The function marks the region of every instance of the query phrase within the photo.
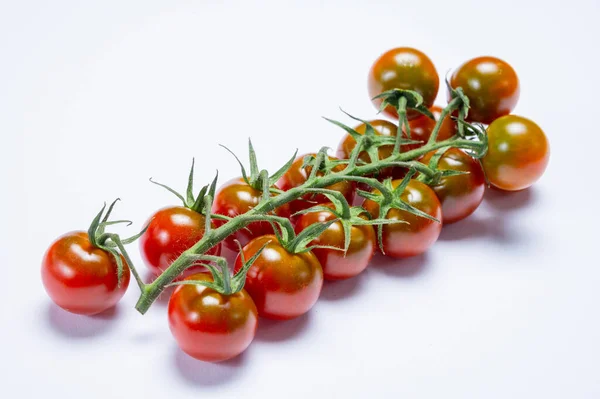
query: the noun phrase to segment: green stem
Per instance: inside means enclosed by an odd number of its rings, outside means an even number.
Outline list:
[[[406,114],[406,110],[407,100],[404,96],[399,99],[397,111],[399,119],[397,135],[396,140],[393,151],[393,154],[398,154],[400,151],[401,145],[400,147],[402,136],[403,138],[402,129],[403,125],[406,125],[407,129],[407,136],[410,140],[410,129],[408,125],[408,122]]]
[[[436,122],[436,124],[427,143],[430,144],[436,142],[440,130],[444,120],[449,114],[455,110],[462,104],[462,100],[458,97],[456,97],[450,101],[450,103],[442,111],[439,118]]]
[[[278,216],[268,215],[269,212],[306,194],[308,188],[324,188],[341,181],[349,180],[367,183],[374,188],[379,189],[382,193],[386,191],[382,183],[373,178],[364,177],[384,168],[395,165],[399,162],[410,162],[431,151],[447,146],[480,150],[485,143],[452,137],[453,138],[439,142],[432,140],[422,147],[405,152],[393,154],[388,158],[372,163],[358,166],[348,167],[341,171],[320,176],[312,176],[304,184],[277,195],[271,196],[268,200],[262,201],[254,208],[247,213],[236,216],[216,229],[212,229],[205,234],[201,240],[187,250],[150,284],[144,285],[135,309],[144,314],[168,284],[172,283],[187,268],[194,263],[189,261],[190,256],[206,253],[210,249],[230,235],[243,228],[253,221],[277,220]],[[442,119],[459,103],[455,98],[443,112],[436,127],[438,131]],[[421,171],[426,172],[426,165]],[[289,228],[284,224],[284,228]]]

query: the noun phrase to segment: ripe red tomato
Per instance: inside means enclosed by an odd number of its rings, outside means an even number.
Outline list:
[[[438,238],[443,224],[397,209],[390,209],[385,218],[392,220],[403,220],[409,223],[388,224],[383,226],[383,248],[386,255],[398,258],[413,256],[425,252]],[[416,180],[411,180],[401,196],[401,200],[441,221],[442,215],[441,204],[434,191],[428,186]],[[379,214],[379,206],[376,202],[367,199],[362,206],[375,217]],[[394,187],[398,186],[402,180],[396,180],[392,182]],[[377,189],[374,193],[379,193]]]
[[[514,115],[508,115],[495,120],[487,129],[488,141],[488,150],[482,161],[486,176],[492,185],[503,190],[512,191],[524,189],[530,186],[541,177],[545,170],[549,161],[550,151],[548,140],[542,129],[534,122],[526,118]]]
[[[147,266],[153,274],[158,275],[168,268],[172,262],[180,256],[182,252],[190,248],[203,237],[205,228],[205,216],[186,207],[176,206],[162,209],[155,213],[148,223],[148,228],[140,239],[140,248],[142,256]],[[219,255],[222,247],[218,244],[207,252],[208,255]],[[192,267],[185,271],[184,276],[199,271],[199,267]]]
[[[397,134],[397,127],[394,123],[384,120],[375,120],[368,122],[372,125],[376,135],[395,137]],[[348,134],[345,134],[338,147],[336,154],[339,159],[349,159],[351,154],[357,143],[355,139]],[[404,168],[395,167],[393,168],[386,168],[379,172],[379,177],[383,179],[388,177],[401,178],[405,175],[406,171]],[[380,160],[389,157],[393,151],[394,145],[385,145],[378,148],[378,153]],[[360,160],[367,163],[371,162],[370,158],[366,151],[362,151],[359,155]],[[366,134],[366,124],[361,124],[354,128],[360,134]],[[401,150],[404,151],[408,150],[408,146],[402,146]]]
[[[485,188],[485,178],[481,165],[474,159],[459,149],[455,148],[451,148],[445,152],[439,160],[438,165],[439,170],[451,170],[469,172],[467,174],[452,176],[441,178],[439,182],[432,187],[441,202],[443,223],[447,224],[456,222],[465,218],[474,212],[480,204],[483,199]],[[421,161],[426,164],[428,164],[434,152],[425,155]]]
[[[127,289],[130,279],[130,271],[123,257],[123,272],[121,281],[119,286],[117,262],[111,253],[92,245],[86,232],[72,232],[61,237],[50,246],[43,259],[42,266],[42,281],[49,296],[60,307],[70,312],[85,315],[93,315],[104,311],[114,306],[123,296]]]
[[[241,178],[234,178],[220,187],[215,196],[212,212],[218,214],[230,217],[234,217],[247,212],[257,206],[260,201],[262,195],[261,191],[255,189],[249,185]],[[224,243],[229,249],[237,251],[238,248],[235,239],[239,240],[241,245],[245,245],[254,238],[267,234],[273,234],[273,228],[269,222],[251,222],[245,229],[241,229],[227,238]],[[289,205],[287,204],[275,210],[275,214],[285,217],[290,217]],[[215,220],[216,225],[222,225],[224,221]]]
[[[376,246],[376,236],[372,225],[354,225],[351,229],[350,245],[346,253],[328,248],[316,248],[312,250],[322,266],[325,279],[330,280],[340,280],[356,276],[365,270],[374,253]],[[312,241],[309,245],[322,245],[335,247],[341,249],[345,248],[345,241],[342,223],[338,221],[332,224],[316,239]],[[298,220],[295,227],[297,234],[312,224],[326,222],[337,218],[332,212],[320,211],[302,215]],[[333,209],[333,204],[324,204]]]
[[[504,61],[494,57],[486,57],[473,58],[461,65],[452,75],[450,81],[451,87],[456,88],[461,87],[470,101],[470,107],[467,120],[489,124],[499,117],[509,114],[514,108],[519,98],[520,90],[519,81],[516,73],[512,67]]]
[[[216,362],[232,358],[242,353],[251,343],[256,333],[258,318],[256,306],[246,291],[242,290],[234,294],[224,295],[212,289],[199,285],[180,285],[174,291],[169,301],[168,309],[169,327],[179,347],[190,356],[203,361]],[[199,280],[213,282],[212,275],[205,273],[198,273],[187,278],[187,280]]]
[[[403,47],[390,50],[379,57],[370,69],[368,77],[368,89],[371,99],[383,92],[394,89],[412,90],[418,92],[423,98],[423,104],[428,108],[432,106],[439,90],[439,76],[431,60],[422,52],[412,48]],[[388,115],[394,118],[399,118],[396,111],[393,107],[389,106],[383,111]],[[407,114],[408,120],[416,118],[421,114],[410,110]],[[374,105],[379,108],[381,104],[381,99],[372,100]]]
[[[316,157],[316,154],[307,154],[297,158],[286,173],[281,178],[276,185],[282,190],[286,191],[301,185],[306,182],[312,170],[312,167],[302,168],[304,157],[308,155],[312,155]],[[293,214],[301,210],[306,209],[315,205],[329,202],[330,201],[325,195],[319,194],[308,194],[299,199],[295,200],[289,203],[290,211]],[[337,191],[344,195],[349,204],[352,204],[354,196],[354,184],[350,181],[342,181],[325,188]],[[344,169],[345,165],[340,165],[333,168],[336,172]],[[317,172],[317,176],[322,176],[323,172]],[[335,160],[335,157],[329,157],[330,160]]]
[[[269,241],[265,248],[249,269],[246,279],[245,287],[257,306],[258,314],[262,317],[281,320],[295,318],[309,311],[316,302],[320,294],[323,283],[323,271],[317,258],[311,251],[295,254],[290,253],[279,243],[274,235],[267,235],[253,239],[243,248],[244,258],[249,259],[256,253]],[[242,266],[241,258],[238,254],[235,264],[235,271],[240,270]]]
[[[430,137],[436,124],[436,121],[441,117],[442,108],[438,106],[434,106],[429,109],[435,117],[435,121],[424,115],[423,115],[409,122],[411,133],[411,139],[414,140],[421,141],[423,144],[414,144],[406,145],[406,150],[415,149],[420,147],[426,144]],[[437,141],[442,141],[453,137],[457,132],[457,126],[455,121],[453,121],[449,116],[444,119],[438,132]]]

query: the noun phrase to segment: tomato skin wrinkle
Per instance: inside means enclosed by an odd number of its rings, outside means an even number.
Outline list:
[[[245,213],[257,206],[260,201],[262,195],[261,191],[255,189],[246,183],[243,178],[239,177],[230,180],[224,184],[217,190],[212,209],[213,213],[230,217],[234,217]],[[273,230],[272,226],[269,222],[263,221],[252,222],[244,228],[237,231],[225,239],[223,243],[226,247],[237,252],[238,247],[235,242],[236,238],[243,246],[254,238],[267,234],[272,234]],[[290,208],[288,203],[273,211],[273,214],[284,217],[290,217]],[[215,225],[220,226],[226,222],[222,220],[215,220]]]
[[[406,47],[392,49],[383,54],[375,61],[368,74],[368,91],[371,99],[387,90],[400,89],[416,91],[423,97],[423,104],[428,108],[432,106],[439,89],[439,76],[435,67],[429,57],[417,49]],[[397,110],[391,106],[384,108],[385,114],[392,118],[398,119]],[[409,120],[419,117],[420,113],[409,110],[407,116]],[[379,109],[382,99],[371,100],[375,107]]]
[[[256,306],[245,290],[229,295],[222,294],[212,289],[199,285],[180,285],[174,291],[169,301],[168,310],[169,327],[179,347],[187,354],[199,360],[210,362],[217,362],[227,360],[237,356],[246,350],[255,336],[258,324],[258,316]],[[188,277],[187,280],[198,280],[212,282],[212,276],[206,273],[198,273]]]
[[[470,107],[467,117],[467,121],[489,124],[499,117],[509,114],[515,107],[518,101],[520,93],[520,87],[519,80],[515,71],[509,64],[498,58],[485,56],[472,59],[464,63],[455,70],[450,79],[450,85],[454,88],[461,87],[470,101]]]
[[[488,141],[488,150],[482,161],[486,175],[491,184],[497,188],[507,191],[515,191],[527,188],[536,182],[543,174],[549,161],[550,153],[550,148],[548,140],[543,130],[534,122],[526,118],[515,115],[508,115],[495,120],[487,129]]]
[[[313,153],[297,157],[289,169],[276,184],[281,190],[286,191],[304,184],[307,180],[313,168],[311,167],[302,168],[304,158],[309,155],[316,157],[317,154]],[[289,203],[289,209],[292,214],[311,207],[317,204],[322,204],[330,201],[325,195],[319,194],[312,194],[308,193],[299,199],[294,200]],[[340,192],[351,205],[354,197],[354,184],[349,181],[342,181],[325,188]],[[335,173],[341,171],[346,167],[343,165],[339,165],[332,169]],[[316,175],[323,176],[323,173],[319,171]],[[329,157],[330,160],[337,160],[333,157]]]
[[[450,224],[461,220],[472,214],[479,206],[482,202],[485,190],[485,177],[480,163],[461,150],[456,148],[451,148],[444,153],[438,162],[438,170],[452,170],[466,172],[466,174],[441,178],[439,182],[432,187],[439,199],[442,205],[442,218],[444,224]],[[427,165],[434,153],[428,153],[421,161]]]
[[[205,228],[205,217],[201,214],[183,206],[176,206],[162,209],[156,212],[149,220],[147,229],[140,239],[140,250],[145,264],[154,275],[158,275],[168,268],[173,261],[179,257],[181,253],[193,246],[204,236]],[[207,255],[220,255],[221,247],[220,243],[208,251]],[[184,276],[203,270],[203,268],[194,266],[186,270],[183,275]]]
[[[130,270],[122,255],[123,267],[122,279],[119,286],[117,262],[112,254],[91,244],[87,232],[78,231],[69,233],[57,239],[49,248],[44,256],[41,270],[43,285],[51,299],[60,307],[72,313],[84,315],[92,315],[100,313],[116,305],[123,296],[128,287],[130,279]]]
[[[274,235],[268,235],[254,238],[242,249],[246,259],[251,257],[266,243],[270,241],[248,271],[245,288],[253,299],[257,307],[259,316],[267,318],[282,320],[291,319],[302,315],[309,311],[317,301],[323,285],[323,270],[316,256],[311,251],[297,254],[290,253],[279,243]],[[235,262],[236,273],[243,266],[239,254]]]
[[[399,209],[390,209],[385,217],[394,220],[402,220],[408,222],[383,225],[383,247],[386,255],[397,258],[403,258],[422,254],[437,241],[442,229],[442,223],[421,217]],[[440,202],[435,193],[429,186],[416,180],[411,180],[400,198],[407,203],[437,219],[442,221],[442,208]],[[374,217],[379,214],[379,205],[371,200],[365,200],[363,207]],[[402,180],[393,180],[392,185],[396,188]],[[379,193],[375,189],[373,193]]]
[[[341,280],[356,276],[366,269],[376,249],[376,236],[372,225],[352,225],[351,230],[351,235],[349,247],[346,253],[342,251],[328,248],[316,248],[312,250],[322,266],[325,280]],[[329,226],[318,238],[312,241],[309,245],[321,245],[330,246],[341,249],[345,248],[345,239],[342,223],[338,221]],[[297,234],[312,224],[326,222],[337,218],[332,212],[320,211],[302,215],[298,220],[295,227]],[[333,208],[333,204],[329,203],[324,205]]]

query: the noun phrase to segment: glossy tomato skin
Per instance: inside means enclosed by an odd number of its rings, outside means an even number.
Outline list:
[[[256,306],[245,290],[231,295],[224,295],[210,288],[198,285],[180,285],[174,291],[169,301],[168,309],[169,327],[179,347],[187,354],[202,361],[215,362],[223,361],[238,356],[248,347],[254,338],[258,323],[258,316]],[[186,278],[196,280],[212,282],[211,274],[199,273]]]
[[[311,252],[292,254],[281,246],[274,235],[268,235],[252,239],[243,249],[245,258],[249,259],[262,248],[265,243],[269,243],[250,268],[246,279],[245,288],[255,302],[259,315],[266,318],[282,320],[291,319],[302,315],[309,311],[316,302],[320,294],[323,283],[323,270],[316,256]],[[239,254],[234,265],[236,272],[243,266]]]
[[[465,218],[474,212],[478,207],[482,201],[485,190],[485,177],[481,166],[478,161],[474,159],[461,150],[456,148],[451,148],[443,154],[438,163],[438,170],[451,170],[467,172],[467,174],[445,177],[432,187],[441,202],[443,223],[448,224],[456,222]],[[427,165],[434,153],[428,153],[421,161]]]
[[[397,258],[409,257],[424,253],[438,238],[442,228],[442,224],[398,209],[391,209],[385,218],[393,220],[403,220],[409,223],[402,223],[383,225],[383,247],[386,255]],[[442,220],[442,207],[435,193],[430,187],[419,181],[411,180],[401,196],[402,200],[439,220]],[[363,207],[375,218],[379,213],[379,205],[371,200],[365,200]],[[401,180],[395,180],[392,185],[396,187],[400,184]]]
[[[526,118],[514,115],[507,115],[494,121],[487,129],[488,141],[488,150],[482,161],[486,175],[491,184],[497,188],[508,191],[515,191],[524,189],[530,186],[541,177],[545,170],[549,161],[550,151],[549,143],[543,130],[534,122]]]
[[[126,292],[130,279],[130,270],[123,258],[123,272],[120,286],[117,275],[118,267],[113,255],[92,245],[86,232],[72,232],[61,237],[52,244],[44,255],[41,272],[43,284],[50,298],[60,307],[70,312],[85,315],[93,315],[104,311],[116,305]]]
[[[282,190],[286,191],[304,184],[307,180],[312,170],[312,167],[302,168],[304,158],[309,155],[316,156],[316,153],[303,155],[297,158],[288,170],[276,184]],[[318,204],[326,203],[330,201],[325,195],[319,194],[308,194],[299,199],[289,202],[289,211],[293,214],[304,209],[306,209]],[[354,184],[350,181],[342,181],[325,188],[340,192],[345,198],[351,205],[354,197]],[[334,168],[335,172],[343,170],[346,166],[340,165]],[[322,176],[323,172],[318,172],[317,175]],[[335,157],[329,157],[330,160],[335,160]]]
[[[205,228],[205,218],[202,214],[181,206],[175,206],[162,209],[155,213],[149,220],[147,229],[140,239],[140,250],[145,263],[151,272],[155,275],[159,275],[163,271],[186,250],[195,244],[203,237]],[[222,247],[218,244],[207,252],[208,255],[219,255]],[[184,276],[199,271],[200,267],[193,267],[185,271]]]
[[[431,107],[437,95],[439,87],[439,76],[431,60],[422,52],[413,48],[403,47],[390,50],[379,57],[370,69],[368,77],[368,91],[371,99],[383,92],[394,89],[412,90],[418,92],[423,98],[423,104],[427,107]],[[389,117],[398,118],[396,110],[389,105],[384,111]],[[420,114],[410,110],[407,114],[409,120],[417,118]],[[379,109],[382,100],[372,100],[375,106]]]
[[[368,121],[372,125],[376,135],[395,137],[398,131],[397,127],[394,123],[384,120],[379,120]],[[348,134],[345,134],[338,146],[336,156],[341,159],[349,159],[353,150],[356,146],[356,140]],[[379,172],[378,177],[384,179],[389,177],[396,178],[402,178],[407,171],[403,168],[396,167],[394,168],[385,168]],[[394,145],[385,145],[378,148],[378,154],[380,160],[388,157],[392,154]],[[362,151],[359,155],[360,160],[367,163],[371,162],[370,158],[366,151]],[[366,134],[366,124],[361,124],[353,128],[360,134]],[[402,151],[408,150],[408,146],[402,146]]]
[[[434,106],[429,109],[434,114],[435,120],[430,119],[428,116],[422,115],[415,119],[410,121],[409,122],[411,133],[411,139],[423,142],[420,144],[411,144],[406,146],[406,150],[419,148],[426,144],[435,128],[436,122],[441,117],[442,108],[438,106]],[[443,121],[437,136],[437,141],[442,141],[453,137],[457,132],[457,124],[448,116]]]
[[[461,65],[452,75],[450,81],[451,87],[456,88],[461,87],[470,101],[470,107],[467,118],[468,121],[490,124],[496,119],[502,116],[507,115],[513,110],[518,101],[520,93],[519,80],[515,71],[509,64],[498,58],[485,56],[472,59]]]
[[[262,195],[261,191],[255,189],[249,185],[241,178],[235,178],[225,183],[216,193],[212,209],[213,213],[233,217],[247,212],[257,206]],[[273,228],[269,222],[252,222],[244,229],[239,230],[230,236],[223,242],[225,246],[234,251],[238,250],[236,239],[244,246],[254,238],[267,234],[273,234]],[[290,212],[289,205],[287,204],[273,212],[279,216],[290,217]],[[224,221],[215,220],[216,225],[222,225]]]
[[[344,252],[326,248],[316,248],[312,250],[322,266],[325,280],[340,280],[354,277],[366,269],[375,251],[376,245],[376,236],[372,225],[356,225],[351,228],[350,245],[345,255]],[[316,239],[312,241],[310,245],[323,245],[343,249],[345,245],[344,231],[341,222],[336,222],[331,225]],[[297,234],[312,224],[326,222],[337,218],[332,212],[320,211],[302,215],[298,220],[295,227]],[[324,204],[332,209],[333,204]]]

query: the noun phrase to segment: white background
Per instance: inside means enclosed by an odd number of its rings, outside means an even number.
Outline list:
[[[600,6],[598,0],[517,2],[457,1],[309,1],[261,3],[222,1],[0,1],[0,255],[2,327],[0,331],[0,396],[8,398],[206,398],[406,397],[416,398],[600,398],[599,360],[600,350],[597,174],[585,172],[597,168],[599,64],[597,54]],[[543,179],[530,190],[509,195],[488,193],[484,204],[470,219],[444,229],[439,242],[424,256],[399,262],[376,258],[366,273],[351,281],[326,285],[321,300],[307,316],[284,323],[262,322],[257,337],[247,352],[232,362],[214,365],[195,361],[179,351],[167,328],[165,301],[157,303],[143,318],[133,308],[138,293],[134,283],[115,312],[92,318],[72,316],[51,304],[38,276],[42,254],[53,239],[70,230],[85,229],[103,202],[122,197],[114,217],[134,219],[133,233],[155,209],[175,202],[173,196],[148,182],[149,176],[183,189],[191,158],[196,156],[198,183],[208,182],[217,168],[226,179],[240,174],[234,160],[216,144],[224,143],[246,159],[246,138],[252,136],[262,166],[274,171],[298,148],[302,153],[337,144],[342,132],[320,118],[324,115],[348,122],[337,106],[364,118],[376,117],[366,91],[366,72],[379,54],[395,46],[413,46],[430,55],[441,75],[474,55],[495,55],[513,64],[522,82],[521,99],[515,112],[537,121],[546,131],[552,146],[551,162]],[[143,269],[136,245],[131,247],[135,263]],[[442,89],[437,102],[443,105],[445,94]]]

